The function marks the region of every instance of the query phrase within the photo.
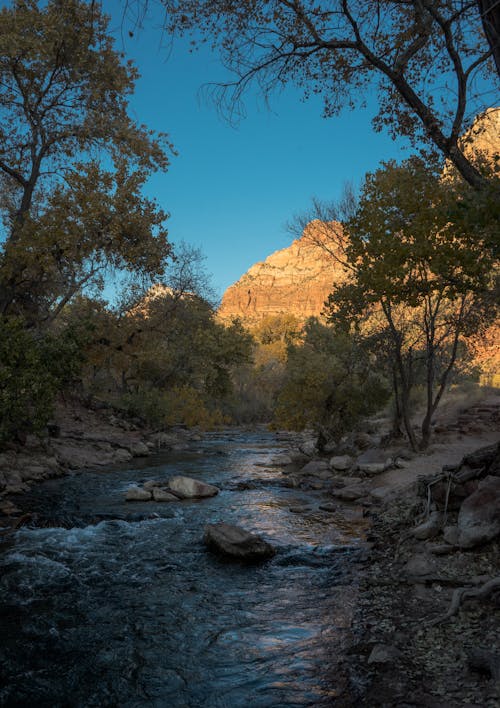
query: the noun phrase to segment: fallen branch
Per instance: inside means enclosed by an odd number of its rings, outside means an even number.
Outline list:
[[[471,599],[484,599],[495,590],[500,588],[500,577],[496,577],[488,581],[478,588],[473,589],[469,588],[458,588],[454,591],[449,609],[445,614],[426,622],[430,626],[434,626],[445,621],[457,613],[460,606],[464,600]]]

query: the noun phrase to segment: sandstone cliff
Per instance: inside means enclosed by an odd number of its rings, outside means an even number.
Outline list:
[[[344,277],[343,269],[326,249],[330,248],[320,223],[313,222],[304,231],[303,235],[289,246],[273,253],[263,261],[254,265],[234,284],[228,288],[223,297],[218,315],[224,320],[236,315],[248,324],[256,322],[266,317],[286,313],[292,314],[301,319],[320,314],[326,299],[334,283],[341,281]]]

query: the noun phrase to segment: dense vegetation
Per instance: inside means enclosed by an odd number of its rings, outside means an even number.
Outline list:
[[[313,215],[327,232],[326,249],[347,269],[347,282],[333,288],[322,321],[300,322],[286,313],[246,331],[239,322],[219,322],[197,251],[181,246],[174,253],[166,227],[168,214],[142,191],[150,174],[167,168],[174,150],[165,135],[157,135],[131,118],[128,102],[138,74],[115,48],[99,4],[79,0],[17,0],[0,10],[0,207],[2,228],[0,254],[0,444],[45,429],[58,398],[70,392],[85,401],[100,400],[159,428],[178,423],[207,426],[233,422],[266,422],[292,428],[314,427],[323,440],[336,439],[391,400],[395,434],[405,433],[413,448],[429,444],[432,418],[453,376],[467,374],[467,338],[488,325],[496,314],[500,210],[498,165],[472,159],[459,141],[471,84],[480,71],[497,79],[475,3],[377,3],[379,23],[366,3],[340,3],[336,21],[316,3],[251,3],[225,3],[163,2],[169,11],[168,31],[216,30],[228,65],[243,73],[234,86],[237,99],[252,76],[264,77],[264,91],[290,79],[324,96],[328,115],[337,112],[346,88],[353,94],[374,77],[381,79],[378,127],[391,124],[395,133],[428,140],[440,157],[427,153],[398,164],[390,163],[367,175],[358,198],[347,198],[340,209],[317,208]],[[459,89],[449,105],[433,105],[429,91],[445,70],[455,77]],[[423,395],[424,411],[418,436],[411,416],[416,394]],[[104,296],[112,281],[122,296],[112,307]],[[263,44],[256,41],[256,21],[261,23]],[[469,22],[479,31],[462,31]]]

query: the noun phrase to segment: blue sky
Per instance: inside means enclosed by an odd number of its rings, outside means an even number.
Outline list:
[[[375,169],[382,159],[403,158],[407,153],[403,142],[393,142],[388,135],[373,132],[370,121],[376,110],[376,97],[369,97],[367,110],[346,111],[339,117],[326,120],[321,115],[321,101],[315,98],[303,103],[299,92],[292,87],[274,97],[269,110],[256,90],[246,96],[247,117],[235,128],[222,119],[214,106],[199,96],[201,85],[223,79],[224,71],[217,57],[206,50],[190,55],[188,41],[178,40],[169,48],[162,46],[161,11],[152,10],[142,29],[135,28],[130,20],[122,22],[123,3],[119,0],[103,0],[104,11],[112,15],[111,28],[116,35],[118,48],[134,61],[141,74],[131,105],[134,118],[154,129],[167,132],[179,154],[173,158],[169,173],[153,176],[148,190],[170,214],[169,231],[173,242],[185,241],[201,248],[206,257],[206,267],[213,277],[213,283],[219,295],[254,263],[289,244],[293,238],[284,226],[295,214],[307,211],[313,196],[323,199],[338,199],[345,181],[359,184],[366,172]],[[133,37],[129,37],[128,29],[134,29]]]

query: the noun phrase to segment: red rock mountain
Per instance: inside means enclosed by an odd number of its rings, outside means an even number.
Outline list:
[[[320,314],[326,299],[334,283],[341,281],[344,277],[343,269],[327,250],[328,242],[323,232],[321,222],[313,222],[306,227],[302,236],[286,248],[274,252],[263,261],[255,264],[234,284],[225,291],[219,311],[219,316],[224,320],[236,315],[249,325],[266,317],[287,313],[293,314],[301,319]],[[341,230],[340,224],[334,224],[337,229]]]

